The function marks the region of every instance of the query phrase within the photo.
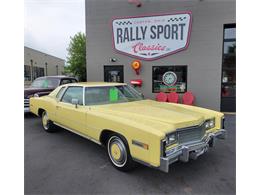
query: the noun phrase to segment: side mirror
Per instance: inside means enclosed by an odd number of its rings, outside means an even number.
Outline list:
[[[72,102],[73,106],[74,104],[76,109],[78,104],[79,104],[79,100],[75,98],[73,98],[71,102]]]

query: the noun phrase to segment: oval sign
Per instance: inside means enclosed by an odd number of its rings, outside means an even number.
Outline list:
[[[190,11],[184,11],[179,13],[171,14],[154,15],[144,16],[136,16],[128,17],[116,18],[112,21],[113,39],[113,45],[115,49],[119,52],[139,59],[146,60],[153,60],[185,50],[188,46],[190,37],[192,16]]]

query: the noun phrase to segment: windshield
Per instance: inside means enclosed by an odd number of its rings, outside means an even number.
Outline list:
[[[85,104],[88,105],[96,105],[109,104],[127,102],[142,100],[143,100],[143,98],[141,94],[131,87],[126,85],[121,85],[123,86],[114,86],[94,87],[89,87],[85,88]]]
[[[42,78],[34,80],[32,84],[31,85],[32,88],[56,88],[59,84],[59,79],[55,78]]]

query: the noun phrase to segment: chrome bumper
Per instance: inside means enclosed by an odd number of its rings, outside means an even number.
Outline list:
[[[188,162],[190,158],[191,159],[197,159],[197,157],[201,155],[207,151],[209,147],[213,147],[215,143],[216,138],[222,139],[226,139],[227,134],[225,129],[221,129],[214,133],[210,133],[202,139],[203,140],[197,142],[189,143],[183,145],[177,146],[174,150],[169,156],[160,158],[160,165],[158,169],[165,172],[169,172],[169,165],[179,160],[183,162]]]
[[[28,107],[24,107],[24,113],[29,113],[30,112],[30,108]]]
[[[24,113],[29,113],[30,112],[30,108],[29,105],[30,107],[29,103],[29,99],[26,99],[25,97],[24,102]]]

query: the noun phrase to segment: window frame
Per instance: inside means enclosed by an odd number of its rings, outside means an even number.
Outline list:
[[[223,27],[223,31],[222,48],[222,57],[221,74],[221,79],[220,90],[220,94],[221,104],[219,105],[222,105],[222,99],[223,97],[226,98],[236,98],[236,95],[234,96],[222,96],[222,86],[225,85],[229,85],[236,86],[236,82],[234,83],[229,82],[225,83],[223,83],[223,71],[225,68],[223,67],[224,61],[224,56],[228,54],[225,54],[224,51],[224,44],[227,42],[236,42],[236,37],[234,38],[225,38],[225,30],[228,29],[232,28],[236,28],[236,23],[232,23],[228,24],[224,24]],[[236,67],[234,69],[236,72]]]
[[[187,92],[188,90],[188,65],[155,65],[157,66],[152,66],[152,93],[161,93],[159,92],[155,92],[154,87],[154,78],[153,80],[154,76],[154,68],[157,67],[186,67],[186,80],[185,91],[183,92],[177,92],[175,93],[182,94],[183,94]],[[169,92],[164,92],[167,93],[171,93]]]
[[[66,90],[67,86],[62,86],[57,93],[55,97],[58,101],[61,101],[61,99],[66,91],[67,89]],[[62,93],[59,99],[57,96],[58,96],[60,92]],[[63,92],[60,91],[64,88],[65,88]]]
[[[67,86],[60,99],[59,102],[64,103],[66,103],[72,105],[74,104],[67,102],[63,102],[62,100],[65,94],[69,88],[74,88],[72,87],[77,88],[82,88],[83,91],[82,96],[83,100],[82,98],[82,105],[80,104],[77,105],[81,106],[85,106],[85,98],[84,100],[85,91],[84,93],[85,86]]]

